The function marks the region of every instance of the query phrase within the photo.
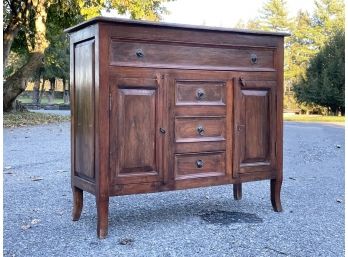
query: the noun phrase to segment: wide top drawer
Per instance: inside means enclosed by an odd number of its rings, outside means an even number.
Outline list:
[[[150,67],[163,68],[205,69],[212,70],[249,70],[274,71],[274,48],[260,48],[229,46],[203,46],[191,44],[177,43],[149,42],[136,42],[130,41],[112,40],[110,44],[110,64],[120,66]]]

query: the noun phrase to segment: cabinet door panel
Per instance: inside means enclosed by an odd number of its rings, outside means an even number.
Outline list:
[[[270,123],[269,114],[269,103],[270,91],[267,89],[261,90],[242,90],[243,102],[242,107],[244,104],[245,112],[241,113],[241,119],[244,119],[243,124],[245,127],[245,136],[240,139],[245,140],[244,144],[244,148],[241,152],[241,161],[244,163],[249,163],[266,160],[269,152],[269,121]]]
[[[235,149],[234,172],[234,176],[238,176],[238,174],[257,172],[268,172],[273,171],[275,160],[275,131],[276,119],[275,82],[265,81],[267,82],[257,81],[246,81],[243,86],[240,81],[235,81],[235,92],[234,96],[235,112]]]
[[[156,138],[155,140],[156,110],[156,91],[153,89],[119,89],[119,105],[124,109],[119,115],[120,134],[123,138],[121,147],[123,156],[124,163],[119,171],[120,175],[135,172],[150,172],[156,170],[155,146]]]
[[[161,116],[160,106],[162,102],[161,97],[161,90],[156,79],[151,79],[123,78],[117,80],[117,85],[112,85],[111,90],[111,100],[112,106],[110,116],[110,125],[111,129],[110,136],[110,160],[112,183],[116,184],[137,183],[159,181],[162,175],[160,155],[161,141],[159,133],[159,123]]]

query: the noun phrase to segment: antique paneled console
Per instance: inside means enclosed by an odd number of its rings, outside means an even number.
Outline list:
[[[271,202],[275,211],[281,211],[280,193],[282,180],[282,149],[283,55],[284,33],[276,33],[134,21],[98,17],[66,30],[70,34],[72,119],[71,134],[71,147],[72,159],[71,178],[74,202],[73,219],[79,220],[83,203],[83,190],[96,195],[97,209],[97,233],[100,238],[105,238],[108,228],[108,208],[110,196],[164,191],[225,184],[233,184],[234,199],[242,199],[242,182],[270,179]]]

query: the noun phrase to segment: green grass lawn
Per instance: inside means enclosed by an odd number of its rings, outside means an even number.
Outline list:
[[[49,114],[38,113],[26,111],[24,112],[16,112],[4,113],[3,118],[3,126],[7,128],[35,125],[53,123],[68,121],[70,120],[70,116],[65,116]],[[323,122],[340,123],[344,123],[346,117],[342,116],[333,116],[311,115],[298,115],[284,114],[284,121],[307,122]]]
[[[33,101],[31,97],[18,97],[17,99],[23,103],[23,104],[32,103],[32,101]],[[52,104],[63,104],[64,102],[65,101],[61,98],[55,98]],[[48,104],[48,99],[47,97],[43,97],[41,100],[41,104]]]
[[[15,112],[3,113],[3,126],[6,128],[10,128],[27,126],[34,125],[53,123],[68,121],[70,120],[70,116],[66,116],[49,114],[38,113],[26,111],[22,112]]]
[[[308,122],[325,122],[340,123],[344,123],[345,121],[345,117],[343,116],[331,116],[313,115],[298,115],[288,114],[284,114],[284,121],[289,121]]]

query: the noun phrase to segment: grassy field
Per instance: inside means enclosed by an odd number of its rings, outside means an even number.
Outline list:
[[[4,113],[3,118],[3,126],[6,128],[10,128],[27,126],[43,124],[54,123],[68,121],[70,120],[70,116],[65,116],[49,114],[38,113],[25,111],[26,112],[16,112]]]
[[[288,114],[284,114],[284,121],[288,121],[307,122],[323,122],[340,123],[344,123],[345,121],[345,117],[343,116],[331,116],[313,115],[298,115]]]
[[[19,127],[26,126],[44,124],[62,122],[70,120],[70,116],[65,116],[49,114],[31,112],[25,111],[27,112],[16,112],[4,113],[3,120],[3,126],[7,128]],[[345,116],[332,116],[310,115],[294,115],[284,114],[284,121],[307,122],[320,122],[339,123],[343,124],[345,120]]]
[[[24,104],[28,103],[32,103],[32,101],[33,101],[31,97],[18,97],[17,99],[23,103]],[[55,98],[52,104],[63,104],[64,102],[63,98]],[[43,97],[41,100],[41,104],[48,104],[48,99],[47,97]]]

